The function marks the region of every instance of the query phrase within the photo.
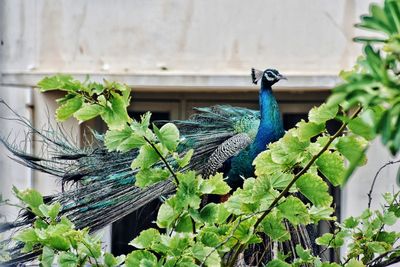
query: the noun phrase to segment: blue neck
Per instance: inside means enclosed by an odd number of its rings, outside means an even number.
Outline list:
[[[253,143],[251,147],[252,154],[255,156],[266,149],[266,146],[271,142],[276,141],[283,136],[284,132],[280,111],[276,100],[273,95],[272,90],[270,85],[266,85],[262,82],[259,98],[261,118],[260,123],[257,134]]]

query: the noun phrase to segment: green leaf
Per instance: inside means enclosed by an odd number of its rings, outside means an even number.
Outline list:
[[[368,140],[370,140],[374,139],[376,135],[374,130],[373,126],[367,123],[364,119],[360,117],[357,117],[355,118],[349,122],[348,127],[354,134],[359,135],[363,137]]]
[[[324,206],[330,206],[332,202],[333,198],[328,192],[329,188],[327,184],[316,174],[306,173],[297,180],[296,185],[301,193],[308,199],[317,207]]]
[[[261,224],[263,228],[263,232],[269,236],[272,240],[282,242],[290,239],[290,235],[283,224],[282,223],[282,218],[276,211],[267,215],[263,220]]]
[[[107,267],[111,267],[118,266],[122,265],[122,264],[125,260],[125,255],[121,255],[117,257],[114,256],[110,253],[106,252],[104,255],[104,262]]]
[[[85,103],[79,110],[74,113],[74,116],[77,120],[82,121],[86,121],[98,116],[102,113],[104,108],[101,106],[97,104],[91,104]]]
[[[385,252],[386,252],[386,250],[384,244],[386,243],[380,242],[376,242],[372,241],[374,242],[368,242],[367,246],[375,253],[381,254]]]
[[[56,113],[56,119],[59,121],[64,121],[71,117],[74,113],[80,109],[83,103],[83,100],[81,96],[78,95],[66,101],[64,104],[57,108]]]
[[[117,266],[117,262],[116,259],[111,253],[107,252],[104,255],[104,262],[107,267],[112,267]]]
[[[159,168],[152,168],[148,169],[141,169],[135,176],[136,180],[135,185],[139,187],[144,187],[149,186],[158,182],[166,180],[171,175],[169,171],[165,169]]]
[[[161,242],[163,246],[164,252],[166,247],[167,248],[169,249],[168,253],[169,255],[178,257],[182,255],[187,250],[190,245],[192,245],[193,241],[192,237],[187,233],[180,233],[179,235],[175,235],[171,237],[164,235],[161,236]]]
[[[346,218],[343,222],[344,227],[348,228],[352,228],[350,229],[357,227],[359,223],[359,221],[355,218],[351,216],[351,217]]]
[[[186,206],[189,206],[193,208],[198,209],[200,206],[201,201],[198,190],[198,184],[199,182],[194,171],[189,171],[191,172],[183,173],[178,173],[177,176],[179,183],[179,185],[176,194],[176,199],[177,199],[180,206],[186,208]]]
[[[310,261],[314,258],[313,257],[311,254],[310,250],[305,250],[301,245],[297,244],[295,248],[297,254],[301,260],[306,261]]]
[[[195,264],[195,259],[190,256],[182,256],[184,257],[175,258],[171,258],[167,260],[166,261],[162,266],[165,267],[176,267],[180,266],[185,267],[197,267],[200,265]]]
[[[384,242],[389,244],[392,245],[395,243],[398,237],[398,233],[394,231],[390,232],[383,231],[379,232],[376,238],[376,241]]]
[[[200,189],[201,193],[206,194],[211,194],[224,195],[230,192],[231,189],[228,184],[224,181],[222,173],[216,173],[216,174],[210,177],[208,178],[210,179],[202,180],[202,181],[200,185]]]
[[[319,267],[342,267],[342,266],[338,264],[333,262],[333,263],[326,262],[322,262],[322,265]]]
[[[37,242],[38,240],[37,233],[36,235],[35,229],[31,228],[29,228],[24,230],[23,230],[17,234],[14,238],[14,239],[25,243],[30,242]]]
[[[53,263],[55,255],[54,251],[50,248],[46,246],[44,246],[42,250],[41,261],[40,259],[41,266],[45,267],[49,267],[53,266]]]
[[[286,173],[279,171],[276,172],[272,174],[267,176],[266,176],[269,180],[271,184],[272,188],[277,189],[283,190],[289,183],[293,180],[294,176],[292,173]]]
[[[251,219],[240,222],[240,224],[236,228],[234,232],[234,237],[236,237],[239,242],[243,244],[249,243],[253,238],[254,236],[254,230],[253,232],[255,222],[255,218],[254,217]]]
[[[302,141],[296,136],[294,136],[295,132],[292,130],[284,135],[278,142],[269,145],[269,149],[271,152],[271,157],[273,161],[279,164],[284,165],[283,168],[292,166],[301,158],[309,144],[309,141]]]
[[[178,232],[186,232],[186,233],[194,231],[193,230],[193,224],[191,216],[188,214],[184,214],[186,215],[181,216],[175,228],[175,231]]]
[[[216,223],[221,224],[225,223],[227,219],[231,214],[226,208],[223,204],[219,204],[218,207],[218,215]]]
[[[363,165],[366,162],[365,151],[367,143],[365,139],[359,138],[353,135],[347,135],[349,136],[344,136],[340,137],[336,145],[337,148],[340,153],[348,159],[351,164]]]
[[[369,64],[365,66],[368,67],[377,80],[381,80],[383,78],[382,75],[382,70],[381,66],[383,62],[380,56],[379,50],[375,51],[373,47],[369,44],[367,44],[364,48],[364,52],[366,56],[366,60],[367,60]]]
[[[154,163],[158,162],[160,158],[158,154],[154,148],[149,144],[146,144],[141,147],[139,151],[139,155],[134,159],[131,165],[132,170],[133,169],[137,168],[146,169],[150,168]],[[159,148],[156,145],[157,149]]]
[[[318,124],[324,123],[329,120],[335,118],[336,115],[338,111],[338,106],[330,106],[324,103],[318,107],[315,107],[310,110],[309,115],[309,121]]]
[[[193,256],[201,262],[205,262],[205,265],[210,267],[215,266],[220,266],[221,262],[221,259],[219,255],[217,250],[213,248],[204,246],[200,244],[195,244],[192,248],[192,250]]]
[[[89,89],[89,91],[98,95],[102,93],[104,90],[105,89],[103,85],[99,83],[95,82],[90,82],[87,86]]]
[[[312,206],[309,210],[309,212],[311,219],[314,223],[317,223],[322,220],[328,221],[329,220],[336,220],[336,217],[331,215],[334,213],[334,209],[331,207],[320,207]]]
[[[270,178],[270,176],[263,176],[265,175],[258,177],[255,181],[253,193],[253,197],[254,201],[261,201],[269,192],[272,188]]]
[[[68,242],[68,240],[59,233],[60,234],[54,234],[47,239],[46,242],[48,246],[56,250],[66,251],[70,249],[70,242]]]
[[[58,260],[58,264],[62,267],[76,267],[78,263],[78,257],[74,254],[71,252],[65,252],[63,251],[59,253]]]
[[[219,209],[217,204],[213,203],[209,203],[201,209],[200,214],[201,219],[205,222],[208,223],[215,223],[215,222],[217,218]]]
[[[166,228],[170,226],[179,215],[179,214],[176,213],[173,207],[166,202],[160,206],[157,217],[157,225],[161,228]]]
[[[16,187],[13,187],[13,190],[16,196],[28,206],[35,212],[36,211],[40,212],[39,209],[38,209],[40,205],[44,203],[42,195],[37,191],[33,189],[27,189],[23,191],[19,191]],[[35,215],[43,215],[40,213],[38,214]]]
[[[279,211],[281,211],[283,217],[289,220],[292,224],[296,225],[301,224],[307,225],[310,221],[310,218],[306,207],[303,202],[299,199],[295,197],[291,196],[289,196],[286,200],[277,207]]]
[[[335,152],[326,151],[316,160],[316,164],[323,175],[335,186],[342,185],[344,181],[344,176],[345,170],[344,165],[344,161],[342,157],[339,153],[335,151]]]
[[[178,164],[181,168],[185,167],[189,164],[195,150],[191,149],[187,151],[185,155],[181,158],[176,154],[175,153],[174,158]]]
[[[220,244],[220,239],[219,239],[217,234],[213,232],[209,231],[204,231],[206,232],[202,232],[199,236],[201,236],[201,241],[205,246],[214,247],[215,247]]]
[[[312,137],[313,137],[319,134],[323,131],[324,131],[325,127],[323,123],[319,124],[311,122],[306,122],[303,120],[296,124],[297,128],[298,126],[297,133],[298,131],[298,136],[301,141],[308,140]]]
[[[355,260],[357,259],[352,259],[344,266],[347,267],[365,267],[365,265],[360,261]]]
[[[316,242],[318,245],[322,245],[333,248],[337,248],[341,247],[344,243],[344,238],[346,237],[346,233],[344,232],[339,232],[334,235],[331,233],[327,233],[322,236],[317,238],[316,241]]]
[[[127,107],[129,104],[122,96],[114,92],[111,92],[112,97],[109,100],[107,107],[105,107],[103,113],[100,114],[102,118],[111,130],[115,130],[122,129],[126,126],[126,123],[131,121],[131,119],[128,115],[127,111]]]
[[[109,151],[113,151],[118,150],[118,148],[122,142],[129,138],[133,133],[131,129],[127,126],[120,130],[108,130],[105,135],[105,144],[107,148]],[[145,144],[145,142],[144,138],[141,145]]]
[[[138,250],[132,252],[126,256],[126,258],[125,263],[127,267],[150,266],[156,266],[157,262],[157,259],[155,255],[148,251]]]
[[[332,243],[334,239],[334,238],[333,234],[329,233],[325,233],[323,236],[319,237],[316,239],[316,243],[319,245],[330,246]]]
[[[256,176],[267,175],[273,174],[274,173],[283,169],[282,165],[278,164],[272,160],[271,150],[267,150],[265,151],[258,154],[258,155],[253,162],[253,165],[255,165],[255,172]]]
[[[387,225],[393,225],[397,222],[397,218],[394,212],[390,211],[391,212],[387,212],[384,214],[382,222]]]
[[[61,204],[58,202],[55,203],[49,206],[48,215],[52,220],[55,220],[61,210]]]
[[[177,127],[172,123],[166,123],[166,124],[162,126],[160,130],[154,125],[153,126],[154,133],[155,133],[161,143],[170,151],[175,151],[176,148],[179,142],[179,131]]]
[[[158,242],[161,240],[160,233],[155,229],[151,228],[146,230],[141,231],[139,236],[138,236],[129,243],[129,245],[133,246],[140,249],[146,249],[151,247],[153,243]]]
[[[291,265],[279,259],[275,259],[270,261],[269,261],[266,266],[267,267],[291,267]]]
[[[42,203],[39,207],[39,211],[40,210],[44,217],[50,217],[48,216],[49,206],[44,204],[43,205]]]
[[[74,81],[72,76],[68,75],[53,75],[55,76],[47,77],[43,78],[42,80],[38,82],[38,88],[39,86],[41,92],[44,92],[54,90],[75,91],[80,88],[79,87],[80,83],[79,81]]]
[[[150,134],[149,123],[150,125],[151,114],[150,112],[146,112],[146,113],[141,115],[140,118],[141,118],[140,122],[139,122],[135,120],[132,121],[131,126],[132,130],[139,135],[144,136],[153,141],[155,141],[152,134]]]

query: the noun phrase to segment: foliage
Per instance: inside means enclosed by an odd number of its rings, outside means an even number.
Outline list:
[[[23,243],[24,245],[20,252],[26,253],[31,252],[41,252],[39,259],[42,266],[52,266],[56,264],[60,266],[83,266],[86,264],[98,265],[103,262],[105,266],[116,266],[124,262],[125,256],[115,257],[108,253],[103,253],[101,245],[101,235],[94,236],[89,234],[89,229],[83,229],[77,230],[74,225],[68,218],[58,216],[61,209],[60,203],[56,203],[49,205],[45,204],[42,196],[36,191],[32,189],[28,189],[23,191],[14,188],[14,193],[22,202],[25,208],[35,216],[33,227],[24,229],[15,235],[14,239]]]
[[[386,202],[382,212],[378,211],[373,211],[367,208],[359,217],[350,217],[345,219],[342,224],[337,224],[337,228],[333,234],[329,233],[323,235],[316,240],[317,244],[332,248],[337,248],[343,246],[346,239],[350,241],[348,246],[347,261],[360,258],[363,264],[371,264],[378,262],[377,256],[382,255],[390,259],[400,255],[400,250],[394,246],[400,237],[400,233],[384,229],[398,223],[400,216],[400,202],[399,193],[394,195],[387,193],[383,196]]]
[[[360,105],[363,107],[363,114],[353,121],[349,126],[352,131],[370,140],[377,134],[381,135],[382,142],[389,148],[393,155],[397,153],[400,149],[400,82],[399,78],[400,70],[400,5],[399,1],[393,0],[385,0],[383,7],[377,4],[371,4],[370,9],[370,14],[361,17],[361,23],[357,24],[356,27],[379,32],[380,37],[361,37],[354,39],[364,45],[364,53],[358,60],[357,64],[352,71],[342,72],[341,75],[345,82],[334,89],[333,94],[328,102],[333,105],[340,103],[345,111]]]
[[[398,1],[386,0],[384,6],[372,5],[370,15],[363,17],[359,27],[375,30],[385,34],[385,38],[356,38],[365,45],[364,53],[352,71],[342,73],[344,83],[335,88],[332,96],[327,103],[313,109],[309,112],[308,121],[302,121],[255,159],[255,177],[246,179],[242,187],[235,190],[226,202],[202,204],[202,199],[209,194],[224,195],[231,191],[220,172],[206,180],[186,168],[194,151],[177,152],[181,137],[175,124],[168,123],[160,128],[150,124],[150,113],[144,114],[139,122],[129,118],[126,109],[130,100],[130,90],[128,86],[106,81],[102,84],[87,81],[79,82],[69,76],[59,75],[44,78],[38,85],[43,92],[56,89],[66,91],[66,96],[58,100],[60,105],[56,113],[57,120],[63,121],[72,116],[83,122],[99,115],[109,127],[105,137],[105,145],[111,151],[127,152],[136,148],[140,153],[131,163],[131,168],[139,170],[136,176],[136,186],[145,187],[169,178],[176,186],[176,193],[165,199],[159,210],[156,223],[159,229],[146,229],[130,243],[136,250],[126,256],[118,257],[102,252],[99,238],[88,234],[88,229],[77,230],[67,218],[58,216],[61,206],[58,202],[47,206],[40,194],[33,190],[21,191],[15,190],[16,195],[36,217],[34,226],[19,233],[15,238],[24,244],[23,252],[41,251],[41,264],[49,266],[56,261],[62,266],[73,266],[87,264],[114,266],[123,263],[127,266],[233,266],[240,255],[251,245],[260,243],[265,235],[276,243],[288,240],[291,236],[285,225],[289,223],[294,226],[335,220],[333,213],[332,198],[328,190],[328,183],[334,186],[340,186],[344,184],[356,167],[366,163],[365,152],[369,142],[378,134],[394,155],[400,148],[400,83],[399,79],[400,27],[400,5]],[[385,227],[395,224],[400,216],[399,195],[386,194],[387,203],[382,212],[367,210],[360,216],[347,218],[342,224],[336,223],[337,229],[318,238],[317,244],[331,248],[343,247],[347,239],[349,251],[341,266],[364,266],[399,258],[399,249],[394,246],[399,237],[398,233],[389,231]],[[287,259],[289,255],[278,254],[266,266],[302,266],[306,264],[317,266],[340,266],[336,263],[321,262],[319,255],[313,255],[310,250],[297,245],[291,263]],[[326,123],[331,120],[342,121],[341,127],[333,135],[326,130]]]

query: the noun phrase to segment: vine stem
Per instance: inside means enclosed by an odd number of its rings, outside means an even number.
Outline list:
[[[265,211],[258,219],[255,224],[253,232],[255,231],[262,221],[276,206],[281,199],[287,195],[290,189],[301,176],[306,173],[316,160],[328,149],[330,145],[343,131],[347,127],[348,122],[344,122],[334,135],[330,137],[330,138],[323,148],[315,155],[312,158],[302,170],[297,173],[291,181],[284,189],[274,200]],[[236,262],[238,255],[245,249],[245,244],[242,244],[234,255],[234,257],[228,266],[232,266]],[[355,112],[351,116],[349,121],[353,119],[361,112],[362,108],[360,105]]]
[[[381,171],[386,167],[393,164],[400,163],[400,160],[396,160],[398,161],[390,161],[385,164],[379,168],[379,169],[375,175],[369,191],[367,195],[368,197],[368,208],[372,207],[371,206],[372,198],[372,193],[377,179]]]
[[[174,178],[175,181],[177,185],[179,185],[179,181],[175,173],[172,169],[168,162],[166,160],[154,144],[145,136],[143,136],[143,137],[148,144],[154,149],[169,171]]]

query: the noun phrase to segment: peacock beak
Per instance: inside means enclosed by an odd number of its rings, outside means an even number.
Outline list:
[[[280,76],[280,81],[281,79],[288,80],[286,76],[280,74],[279,78]]]

